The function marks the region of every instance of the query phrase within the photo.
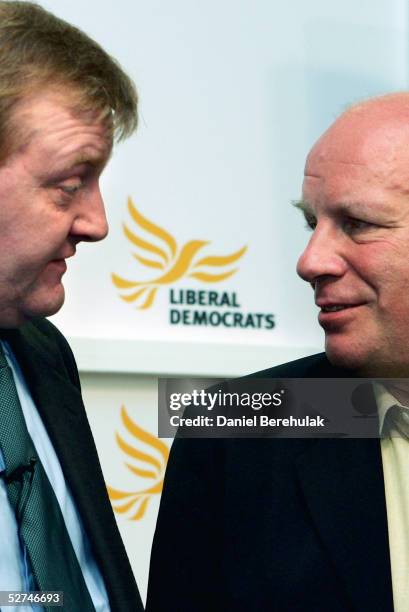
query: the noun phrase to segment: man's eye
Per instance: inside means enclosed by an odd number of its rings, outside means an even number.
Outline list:
[[[347,219],[346,219],[343,225],[345,230],[349,232],[359,231],[369,229],[374,227],[374,224],[369,222],[353,218],[349,218]]]
[[[82,188],[82,183],[76,183],[64,183],[59,185],[59,189],[68,195],[73,195]]]
[[[317,224],[317,220],[314,218],[316,217],[308,216],[306,214],[305,219],[306,223],[306,227],[307,229],[312,231],[316,229]]]

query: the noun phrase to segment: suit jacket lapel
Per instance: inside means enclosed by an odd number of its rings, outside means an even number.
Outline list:
[[[10,344],[16,356],[32,395],[60,461],[68,485],[73,495],[86,532],[89,537],[96,561],[101,571],[107,587],[112,608],[119,611],[126,610],[141,610],[142,606],[126,555],[117,528],[108,497],[93,438],[85,413],[80,391],[75,384],[71,383],[69,373],[57,345],[50,339],[31,326],[27,333],[24,327],[7,334],[5,338]]]
[[[352,601],[358,610],[378,609],[387,612],[393,612],[393,605],[387,521],[380,443],[378,439],[354,439],[322,440],[310,446],[309,450],[297,458],[297,469],[306,503],[322,542],[327,550]]]
[[[67,458],[69,463],[83,460],[83,450],[90,439],[90,434],[84,426],[84,409],[80,391],[70,380],[68,371],[58,350],[51,340],[35,330],[27,335],[23,328],[14,332],[8,339],[16,356],[37,407],[44,422],[58,454],[62,460],[64,472],[66,469],[64,459]],[[79,468],[76,464],[75,471]],[[81,427],[78,426],[81,421]]]
[[[23,329],[16,331],[8,339],[17,358],[35,403],[59,458],[66,479],[75,499],[88,533],[92,536],[95,524],[95,515],[99,513],[105,514],[107,504],[106,491],[101,495],[101,487],[102,475],[92,435],[87,421],[80,391],[70,380],[63,359],[51,340],[35,330],[30,330],[30,334],[25,334]],[[94,500],[95,506],[90,506],[90,500]],[[96,479],[98,485],[93,487]],[[98,548],[98,540],[94,544]],[[108,501],[109,514],[111,512]]]
[[[297,457],[295,463],[298,477],[307,507],[323,545],[326,549],[344,586],[357,610],[377,609],[386,612],[393,612],[393,601],[387,520],[382,461],[379,438],[373,437],[365,439],[327,439],[311,440],[305,451]],[[314,378],[346,378],[355,377],[353,372],[332,366],[324,354],[319,358],[302,375]],[[353,400],[359,404],[358,411],[369,416],[372,404],[376,414],[372,386],[368,394],[368,385],[362,385]],[[378,420],[374,419],[367,427],[377,428]]]

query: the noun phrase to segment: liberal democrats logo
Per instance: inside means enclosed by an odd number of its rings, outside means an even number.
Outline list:
[[[145,514],[150,500],[162,492],[165,471],[169,455],[169,449],[165,443],[136,424],[129,416],[124,406],[121,408],[121,418],[125,434],[133,443],[129,443],[121,434],[116,433],[116,440],[119,447],[126,457],[124,464],[137,479],[139,485],[135,491],[124,491],[107,485],[108,494],[115,512],[126,516],[130,520],[141,520]],[[142,489],[140,484],[142,481]]]
[[[128,209],[134,230],[127,224],[123,224],[123,232],[135,251],[131,255],[146,268],[160,271],[150,280],[128,280],[116,274],[112,274],[112,281],[120,292],[120,298],[129,303],[135,303],[137,309],[146,309],[151,307],[159,289],[166,286],[171,286],[184,278],[192,278],[203,283],[218,283],[225,280],[235,274],[239,268],[233,266],[244,254],[247,249],[246,245],[229,255],[202,255],[203,251],[211,242],[204,240],[191,240],[183,245],[179,245],[174,237],[166,230],[149,220],[140,213],[129,197],[128,202]],[[142,237],[140,230],[146,233],[146,238]]]

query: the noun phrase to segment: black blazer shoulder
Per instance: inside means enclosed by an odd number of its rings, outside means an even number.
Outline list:
[[[177,438],[172,447],[152,550],[146,612],[329,612],[350,612],[354,610],[392,612],[393,608],[385,501],[379,441],[374,439],[200,439]],[[322,353],[254,373],[251,378],[351,377],[350,372],[333,367]]]

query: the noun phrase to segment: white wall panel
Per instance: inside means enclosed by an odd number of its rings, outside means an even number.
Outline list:
[[[67,305],[54,320],[72,338],[125,339],[192,343],[215,343],[288,347],[294,357],[323,343],[310,290],[294,273],[296,259],[307,239],[300,215],[288,203],[299,196],[305,154],[318,135],[347,104],[362,97],[407,87],[407,22],[405,1],[336,2],[292,0],[286,4],[268,0],[188,2],[183,0],[82,3],[78,0],[63,0],[43,4],[89,32],[117,58],[137,82],[141,100],[140,132],[125,144],[119,146],[102,182],[111,228],[109,239],[98,245],[82,245],[66,276]],[[239,272],[224,282],[208,285],[184,277],[171,287],[235,292],[243,313],[275,313],[276,327],[272,330],[169,325],[169,287],[161,287],[152,307],[142,311],[121,300],[110,276],[112,272],[137,282],[157,275],[133,259],[131,246],[122,233],[122,223],[129,220],[126,204],[129,195],[143,214],[172,233],[181,245],[192,239],[209,240],[211,244],[203,249],[203,255],[227,255],[247,243],[248,251],[238,263]]]

